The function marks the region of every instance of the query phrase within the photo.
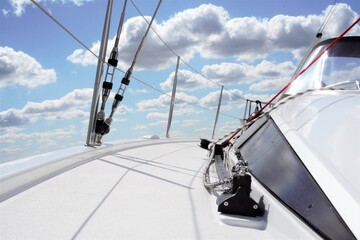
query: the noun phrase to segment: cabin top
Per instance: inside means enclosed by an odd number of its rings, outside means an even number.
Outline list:
[[[330,46],[335,39],[327,39],[315,45],[310,53],[306,58],[301,68],[299,68],[297,74],[304,70],[308,65],[313,64],[308,69],[298,76],[298,77],[288,88],[285,93],[285,95],[292,95],[309,90],[325,89],[348,90],[360,90],[360,80],[359,76],[360,70],[360,36],[353,36],[351,37],[344,37],[332,46]],[[321,57],[314,62],[313,61],[327,48],[329,49],[323,53]]]

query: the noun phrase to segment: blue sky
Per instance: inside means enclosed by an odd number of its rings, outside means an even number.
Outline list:
[[[267,100],[289,80],[306,48],[312,41],[333,1],[313,0],[292,1],[278,0],[216,0],[212,1],[188,0],[163,0],[153,26],[155,30],[176,54],[172,53],[151,30],[135,67],[132,80],[114,117],[110,133],[104,137],[103,142],[141,138],[146,135],[165,136],[170,97],[177,56],[181,57],[178,79],[178,89],[176,97],[185,101],[176,101],[171,135],[173,137],[207,137],[211,136],[221,85],[225,87],[216,134],[217,138],[239,126],[239,119],[243,116],[244,102],[241,98]],[[80,146],[85,143],[89,113],[97,61],[94,57],[29,1],[19,0],[1,0],[0,8],[0,162],[72,146]],[[98,54],[107,0],[41,0],[40,4],[87,46]],[[138,44],[146,28],[146,23],[134,6],[134,2],[144,16],[151,17],[158,1],[152,0],[133,0],[128,2],[119,48],[119,68],[125,72],[130,65]],[[338,4],[332,17],[324,31],[324,38],[338,35],[360,16],[360,4],[359,0],[348,0]],[[112,48],[122,8],[123,1],[114,1],[108,53]],[[124,73],[116,70],[113,92],[117,90]],[[106,105],[106,115],[110,113],[113,94]],[[360,27],[356,26],[349,35],[359,35]]]

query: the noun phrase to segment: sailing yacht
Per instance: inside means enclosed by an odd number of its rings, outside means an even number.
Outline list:
[[[156,136],[151,136],[147,139],[111,143],[102,142],[102,137],[107,135],[110,123],[97,108],[100,92],[100,82],[94,82],[98,92],[94,94],[92,114],[90,116],[87,146],[71,148],[7,163],[0,165],[0,239],[236,239],[360,239],[359,155],[360,129],[360,81],[359,77],[360,55],[360,36],[340,36],[340,37],[321,41],[312,47],[292,79],[279,93],[280,100],[273,104],[269,102],[263,107],[257,101],[257,109],[249,109],[250,113],[238,129],[217,140],[186,138],[172,138],[160,139]],[[103,84],[102,101],[107,101],[109,84]],[[127,86],[131,73],[131,68],[126,74],[122,83]],[[117,103],[112,106],[116,109]]]
[[[218,211],[223,214],[222,221],[241,226],[244,221],[240,218],[235,220],[232,214],[268,218],[272,211],[276,211],[273,201],[280,203],[292,214],[300,219],[324,239],[355,239],[359,237],[359,190],[358,183],[360,179],[356,169],[359,169],[359,150],[357,146],[360,140],[360,129],[357,125],[360,121],[360,81],[357,74],[345,74],[352,72],[354,67],[359,68],[360,36],[356,37],[344,37],[330,48],[336,39],[329,39],[321,42],[314,47],[305,62],[305,66],[314,63],[312,70],[304,72],[284,92],[281,100],[270,110],[247,123],[228,139],[212,142],[202,140],[202,147],[209,150],[209,159],[204,178],[205,186],[217,194]],[[324,52],[326,48],[326,55],[314,62],[320,52]],[[214,177],[212,167],[217,173]]]

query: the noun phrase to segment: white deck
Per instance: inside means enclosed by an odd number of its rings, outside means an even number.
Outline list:
[[[142,146],[141,142],[136,146],[117,150],[108,155],[102,153],[99,157],[40,183],[0,203],[0,239],[185,239],[282,239],[297,238],[309,239],[315,236],[307,232],[307,228],[296,218],[290,217],[273,203],[272,208],[263,220],[265,228],[260,230],[228,225],[220,221],[214,198],[207,192],[202,183],[202,173],[205,162],[205,151],[197,146],[198,141],[194,142],[172,142],[165,144]],[[267,203],[271,205],[271,199],[267,199]]]

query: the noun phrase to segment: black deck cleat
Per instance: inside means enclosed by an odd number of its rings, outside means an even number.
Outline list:
[[[212,142],[206,139],[200,139],[200,147],[206,150],[209,150],[209,148],[208,148],[210,143]]]

